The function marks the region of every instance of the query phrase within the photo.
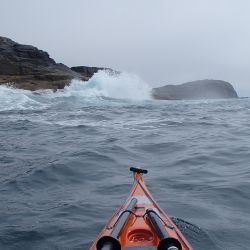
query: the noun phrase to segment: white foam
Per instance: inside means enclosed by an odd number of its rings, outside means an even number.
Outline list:
[[[150,96],[151,88],[141,79],[135,75],[126,73],[114,74],[108,71],[99,71],[87,82],[76,80],[72,80],[71,85],[64,88],[64,95],[69,95],[87,97],[91,98],[100,97],[104,97],[118,99],[146,100],[151,99],[151,94]]]
[[[63,89],[55,92],[48,90],[44,90],[32,92],[28,90],[16,89],[9,86],[0,85],[0,111],[11,110],[41,109],[43,109],[59,103],[62,101],[67,102],[72,99],[69,97],[74,97],[73,101],[82,103],[89,99],[98,101],[99,98],[124,99],[129,100],[146,100],[151,99],[150,92],[151,94],[151,88],[142,80],[136,75],[125,73],[115,74],[109,71],[98,71],[90,80],[86,82],[78,80],[72,80],[71,84]]]
[[[41,108],[45,106],[40,103],[32,98],[33,94],[31,91],[26,90],[16,89],[12,87],[4,85],[0,85],[0,111],[11,110],[21,110],[26,109]]]

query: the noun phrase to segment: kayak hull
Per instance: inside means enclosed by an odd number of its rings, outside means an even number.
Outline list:
[[[165,244],[162,239],[167,237],[166,241],[175,242],[180,250],[194,250],[184,236],[172,221],[170,218],[160,207],[154,200],[145,183],[142,172],[134,172],[134,183],[127,199],[124,203],[113,215],[93,243],[89,250],[98,250],[98,244],[104,237],[113,237],[121,245],[116,249],[137,250],[150,250],[161,249],[161,244]]]

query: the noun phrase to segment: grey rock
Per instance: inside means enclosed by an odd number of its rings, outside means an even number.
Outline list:
[[[88,79],[90,78],[96,73],[100,70],[108,71],[111,74],[119,74],[122,72],[116,71],[110,68],[101,67],[97,67],[81,66],[77,66],[75,67],[71,67],[71,71],[72,70],[80,74],[81,74],[81,76],[86,78]]]
[[[166,85],[162,87],[152,89],[152,94],[153,98],[157,99],[166,100],[184,100],[207,99],[212,99],[235,98],[239,98],[235,90],[231,84],[227,82],[219,80],[199,80],[197,81],[193,81],[178,85]]]
[[[89,79],[99,68],[85,67],[79,67],[82,72],[77,72],[77,70],[73,70],[61,63],[57,63],[50,57],[48,53],[30,45],[25,45],[19,44],[6,37],[0,37],[0,84],[10,83],[19,88],[31,90],[46,89],[54,89],[54,90],[63,88],[70,83],[72,79],[79,79],[85,81]]]

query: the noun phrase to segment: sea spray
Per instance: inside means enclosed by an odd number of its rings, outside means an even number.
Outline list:
[[[87,97],[91,98],[96,97],[104,97],[118,99],[144,100],[151,99],[151,88],[141,79],[136,75],[131,74],[123,72],[124,73],[114,74],[109,71],[100,71],[94,75],[88,82],[84,82],[79,80],[72,80],[71,84],[63,90],[64,94],[69,95],[73,95]]]
[[[141,79],[136,75],[124,73],[115,74],[109,71],[99,71],[88,81],[86,82],[74,79],[70,85],[61,90],[54,92],[51,90],[39,90],[34,92],[27,90],[17,89],[10,86],[0,85],[0,111],[13,110],[42,109],[57,105],[63,102],[72,102],[81,104],[87,101],[93,101],[95,102],[101,99],[117,99],[138,101],[151,99],[151,88]]]

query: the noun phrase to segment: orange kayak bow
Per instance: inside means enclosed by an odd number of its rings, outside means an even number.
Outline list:
[[[147,170],[145,170],[134,168],[129,169],[134,172],[134,183],[128,198],[125,202],[114,214],[100,233],[97,238],[93,243],[90,250],[194,250],[170,218],[159,206],[152,197],[144,182],[143,174],[147,173]]]

